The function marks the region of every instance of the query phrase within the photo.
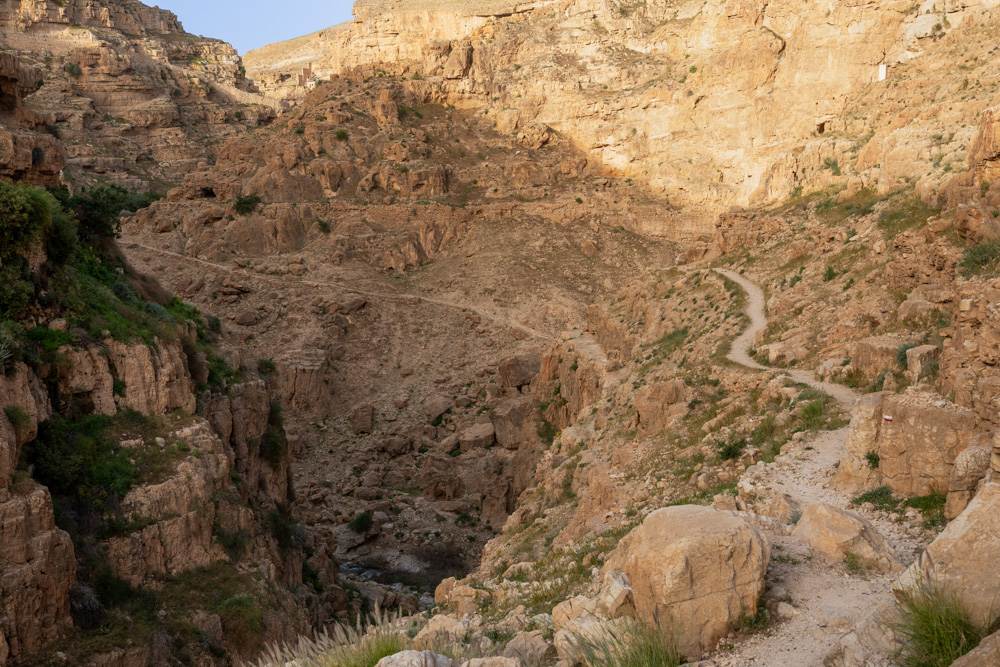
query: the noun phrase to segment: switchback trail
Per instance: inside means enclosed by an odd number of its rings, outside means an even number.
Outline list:
[[[749,351],[758,336],[767,326],[765,310],[766,299],[760,287],[734,271],[716,268],[716,272],[739,285],[748,295],[747,314],[750,319],[750,326],[734,340],[727,358],[736,363],[755,370],[774,370],[759,363],[750,356]],[[786,372],[794,381],[806,384],[833,397],[842,407],[850,409],[859,397],[857,393],[842,385],[818,380],[812,372],[803,370],[787,370]]]
[[[771,599],[783,599],[791,605],[788,615],[772,628],[736,641],[732,651],[721,651],[712,657],[721,667],[822,667],[824,658],[856,619],[881,604],[891,602],[891,576],[869,572],[852,574],[843,566],[819,555],[792,533],[792,525],[785,531],[765,531],[774,551],[768,575]],[[754,474],[745,474],[742,479],[753,483],[758,491],[782,496],[801,507],[816,503],[824,503],[844,510],[850,503],[850,498],[831,486],[830,481],[839,462],[846,454],[846,442],[849,426],[830,431],[822,431],[800,441],[787,444],[773,463],[758,463]],[[764,366],[750,356],[749,351],[767,324],[765,309],[766,300],[760,287],[738,273],[725,269],[714,270],[737,284],[747,293],[747,309],[750,325],[732,344],[728,359],[749,369],[787,374],[794,380],[826,393],[845,409],[852,407],[860,395],[846,387],[818,380],[812,372],[804,370],[785,371]],[[914,545],[899,526],[889,521],[866,516],[889,541],[905,564],[910,558]]]

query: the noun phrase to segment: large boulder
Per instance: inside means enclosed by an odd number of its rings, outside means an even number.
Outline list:
[[[987,445],[975,445],[963,450],[957,457],[949,479],[945,516],[949,519],[957,517],[965,508],[984,482],[990,470],[990,464],[993,448]]]
[[[494,443],[495,437],[494,426],[489,422],[480,424],[476,424],[465,429],[459,436],[459,443],[462,452],[466,452],[476,449],[488,448]]]
[[[991,483],[986,485],[957,518],[950,522],[943,532],[924,550],[894,586],[897,591],[910,590],[927,582],[932,582],[956,594],[976,622],[991,622],[998,616],[997,598],[1000,593],[1000,523],[1000,484]]]
[[[868,566],[883,572],[901,572],[903,568],[892,548],[885,539],[867,520],[860,516],[822,503],[817,503],[806,507],[793,532],[794,536],[806,542],[814,549],[836,560],[844,559],[849,553],[857,556]]]
[[[553,644],[545,638],[545,634],[541,629],[528,632],[521,632],[509,641],[505,648],[503,653],[505,657],[512,657],[520,659],[524,664],[531,665],[545,664],[552,661],[556,656],[556,650]]]
[[[530,383],[539,372],[541,367],[541,355],[536,353],[530,354],[521,354],[510,357],[500,362],[498,369],[502,383],[505,387],[519,388]]]
[[[849,493],[855,493],[885,484],[898,496],[912,497],[948,490],[950,476],[957,457],[975,439],[978,420],[975,413],[935,394],[923,393],[899,395],[887,392],[881,392],[862,397],[854,409],[846,445],[848,454],[841,462],[833,485]]]
[[[352,411],[351,419],[354,435],[369,434],[373,431],[374,411],[373,405],[369,402],[365,402],[355,406]]]
[[[714,648],[718,641],[730,631],[740,618],[756,609],[765,587],[764,579],[770,555],[770,546],[764,537],[742,519],[730,513],[706,507],[687,505],[660,509],[653,512],[620,543],[605,565],[605,570],[619,570],[629,577],[636,613],[642,621],[656,624],[675,635],[681,653],[696,657]]]
[[[995,667],[1000,664],[1000,631],[997,631],[982,640],[978,647],[953,662],[950,667]]]
[[[899,351],[907,345],[912,344],[912,340],[892,334],[865,338],[856,343],[854,353],[852,357],[852,366],[867,376],[873,376],[885,370],[896,369],[899,365]]]
[[[534,408],[534,400],[529,396],[523,396],[506,401],[497,408],[490,417],[498,444],[510,449],[517,449],[525,437],[528,426],[533,424],[532,419]]]
[[[642,387],[636,392],[634,403],[639,428],[645,433],[656,433],[666,428],[675,420],[682,417],[688,412],[687,405],[687,389],[684,380],[672,380],[664,382],[656,382]]]

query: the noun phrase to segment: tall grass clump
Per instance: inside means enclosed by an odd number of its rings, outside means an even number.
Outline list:
[[[255,667],[283,667],[291,663],[299,667],[373,667],[383,658],[411,648],[411,641],[405,633],[405,628],[396,622],[395,616],[381,613],[378,609],[368,625],[358,624],[354,626],[336,625],[332,631],[324,631],[312,639],[301,636],[296,644],[269,647],[258,661],[251,664]]]
[[[903,593],[898,603],[901,618],[894,628],[901,638],[903,645],[895,658],[902,667],[947,667],[958,658],[975,648],[991,630],[974,621],[956,594],[932,583],[925,583],[914,590]]]
[[[593,667],[678,667],[683,661],[673,638],[658,628],[632,621],[617,624],[592,637],[578,636],[577,642],[585,658],[585,663]]]

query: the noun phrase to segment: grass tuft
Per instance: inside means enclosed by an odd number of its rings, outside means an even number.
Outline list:
[[[958,658],[975,648],[989,632],[989,628],[978,625],[971,617],[956,594],[935,584],[924,584],[916,590],[903,593],[898,603],[901,619],[894,629],[902,638],[903,647],[895,657],[901,667],[947,667]]]
[[[674,639],[658,628],[631,621],[619,623],[607,628],[594,637],[577,636],[576,640],[584,656],[586,664],[592,667],[677,667],[683,662]]]

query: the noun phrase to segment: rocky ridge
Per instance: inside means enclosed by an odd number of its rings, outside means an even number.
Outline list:
[[[178,179],[210,153],[212,144],[243,129],[271,122],[276,104],[256,94],[236,51],[224,42],[187,35],[173,13],[130,0],[112,3],[78,0],[58,3],[47,0],[20,0],[5,3],[0,10],[0,46],[39,70],[26,105],[45,116],[37,124],[63,139],[68,155],[68,177],[84,186],[95,182],[113,183],[135,189],[160,188]]]

